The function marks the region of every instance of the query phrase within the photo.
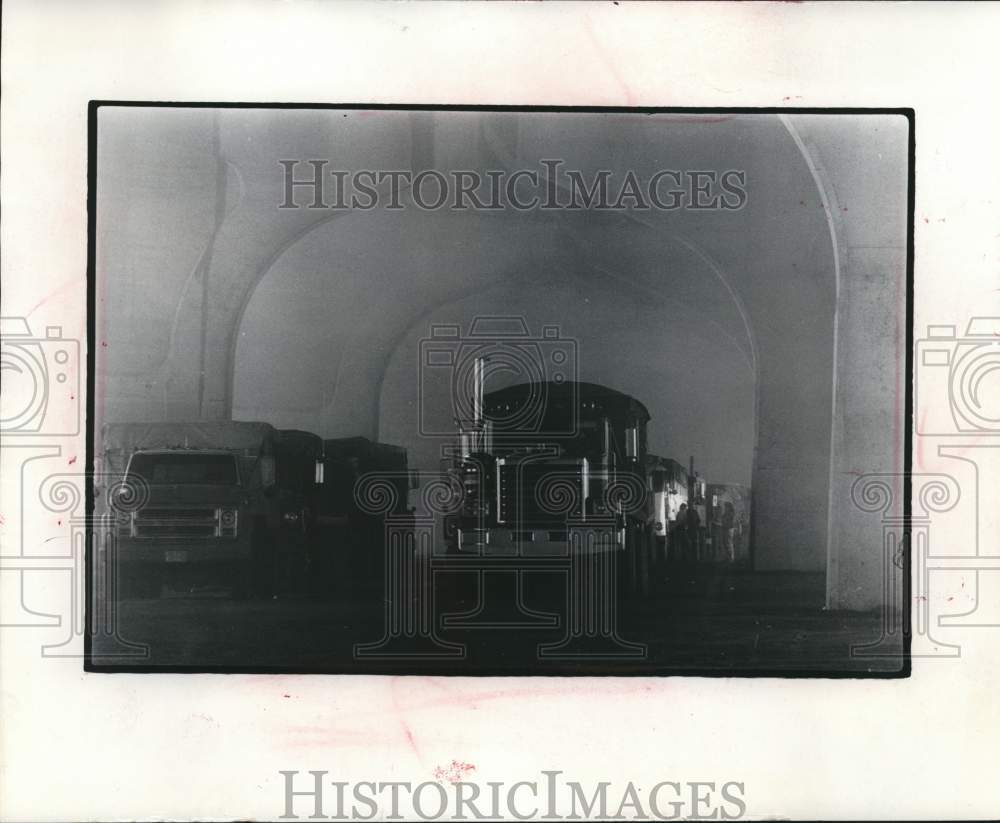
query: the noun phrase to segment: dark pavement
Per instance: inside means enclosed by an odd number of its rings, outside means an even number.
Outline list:
[[[463,573],[438,577],[435,607],[418,600],[401,613],[386,609],[386,599],[380,591],[346,590],[324,599],[293,596],[240,602],[223,587],[163,588],[157,599],[125,600],[112,609],[103,629],[92,637],[90,668],[109,670],[283,671],[328,673],[614,675],[663,674],[748,675],[897,676],[904,670],[900,635],[881,640],[881,615],[824,612],[822,574],[764,573],[705,567],[661,581],[650,599],[567,619],[565,577],[535,573],[523,590],[523,609],[517,609],[513,574],[494,589],[487,608],[479,609],[474,575]],[[386,645],[372,648],[385,637],[390,623],[398,629]],[[478,622],[478,627],[455,625],[455,613],[469,612],[458,620]],[[511,628],[502,624],[512,618],[526,625]],[[433,632],[420,631],[420,625],[436,627]]]

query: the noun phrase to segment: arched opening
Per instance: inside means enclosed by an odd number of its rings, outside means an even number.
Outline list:
[[[433,368],[421,363],[418,350],[436,326],[457,326],[467,335],[476,318],[501,316],[521,318],[532,339],[541,341],[533,351],[545,356],[544,328],[558,329],[559,339],[571,341],[578,356],[574,368],[577,379],[603,385],[636,397],[650,409],[649,451],[684,462],[694,454],[700,474],[722,481],[751,485],[754,440],[755,375],[742,350],[720,335],[706,334],[707,318],[665,294],[652,301],[640,291],[622,289],[621,283],[598,273],[588,277],[509,278],[482,292],[456,298],[415,319],[387,360],[379,401],[379,438],[408,447],[420,466],[435,467],[443,440],[420,433],[446,431],[456,412],[452,404],[451,367]],[[487,386],[489,391],[525,378],[509,372]]]
[[[411,467],[431,474],[438,469],[443,447],[454,445],[454,411],[449,369],[425,368],[420,349],[436,325],[452,325],[468,333],[476,317],[519,317],[544,358],[544,328],[574,343],[574,377],[633,395],[650,409],[649,452],[684,463],[694,456],[697,471],[711,482],[752,485],[756,439],[757,375],[754,343],[745,312],[717,266],[689,242],[632,222],[625,237],[633,249],[641,236],[655,251],[656,264],[639,271],[614,269],[589,246],[584,217],[563,218],[544,231],[539,246],[529,250],[516,243],[509,220],[468,221],[467,230],[476,230],[476,244],[470,249],[435,249],[454,233],[456,218],[427,215],[415,229],[413,216],[369,215],[311,231],[280,256],[249,299],[239,331],[233,384],[235,419],[267,419],[282,427],[304,428],[328,437],[364,436],[406,448]],[[364,251],[371,235],[394,237],[373,254]],[[483,254],[483,248],[516,249],[503,258]],[[430,246],[426,258],[414,262],[410,253],[421,245]],[[296,334],[288,334],[289,318],[295,318]]]
[[[775,120],[723,118],[708,139],[695,140],[681,117],[658,132],[645,122],[634,135],[641,143],[660,133],[680,156],[718,168],[727,149],[768,145],[769,151],[741,149],[748,178],[758,181],[744,209],[730,213],[516,212],[385,210],[349,214],[310,228],[277,254],[251,292],[236,326],[231,367],[233,417],[313,429],[328,436],[404,437],[405,419],[386,413],[390,371],[408,359],[415,372],[414,338],[443,308],[455,304],[460,317],[506,305],[542,322],[563,325],[586,344],[594,368],[622,372],[606,382],[643,398],[667,385],[692,399],[689,409],[666,402],[661,422],[674,434],[653,445],[684,461],[692,452],[705,475],[736,481],[750,468],[756,518],[757,558],[762,568],[822,571],[827,563],[835,290],[828,225],[809,170],[788,132]],[[596,123],[580,117],[559,124],[581,137],[569,144],[589,150],[572,161],[585,170],[596,162],[600,140],[584,140]],[[545,135],[522,132],[514,143],[525,165],[545,154]],[[744,402],[732,399],[729,387],[743,385],[746,378],[757,388],[751,414],[726,414]],[[695,421],[719,420],[722,434],[699,437]],[[751,448],[731,447],[730,437],[750,430]],[[618,341],[630,340],[628,353],[601,339],[621,329]],[[660,312],[663,328],[642,319]],[[659,367],[652,351],[667,348]],[[614,307],[605,316],[595,307]],[[417,442],[415,454],[429,449]]]

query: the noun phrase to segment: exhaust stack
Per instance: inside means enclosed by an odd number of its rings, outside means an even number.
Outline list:
[[[476,357],[474,361],[473,409],[473,427],[480,428],[483,422],[484,369],[484,358]]]
[[[486,359],[476,357],[473,364],[472,406],[472,419],[466,426],[459,422],[460,449],[463,457],[467,459],[473,453],[491,454],[492,450],[492,422],[485,419],[484,408],[485,380],[485,365]]]

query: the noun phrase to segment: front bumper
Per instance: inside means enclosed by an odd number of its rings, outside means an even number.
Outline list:
[[[455,544],[459,552],[489,556],[566,557],[572,554],[597,554],[617,552],[624,549],[624,530],[614,526],[590,526],[582,525],[565,528],[527,528],[515,530],[507,528],[469,529],[457,528]]]
[[[136,565],[156,565],[160,564],[182,566],[232,565],[250,561],[252,557],[250,541],[244,538],[208,538],[197,540],[162,540],[140,539],[125,537],[116,540],[116,562],[121,569]]]

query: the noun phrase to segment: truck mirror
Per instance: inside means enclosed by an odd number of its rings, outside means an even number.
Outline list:
[[[322,457],[315,459],[314,483],[317,485],[323,485],[325,481],[325,463]]]
[[[276,482],[276,462],[273,456],[267,455],[260,458],[260,466],[261,480],[262,484],[265,489],[273,487]]]
[[[629,459],[634,460],[638,458],[638,429],[633,426],[626,429],[625,435],[626,457]]]

